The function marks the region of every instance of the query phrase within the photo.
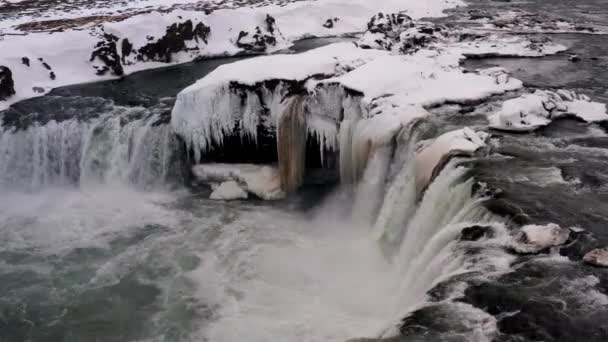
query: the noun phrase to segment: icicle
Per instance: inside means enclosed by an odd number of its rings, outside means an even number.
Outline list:
[[[288,100],[289,103],[284,112],[279,119],[277,134],[277,145],[279,169],[282,189],[288,193],[297,190],[303,182],[305,170],[306,144],[307,138],[307,128],[306,115],[304,111],[303,97],[297,96]]]
[[[325,156],[325,151],[336,151],[337,145],[337,124],[331,119],[315,115],[308,115],[307,124],[309,134],[315,138],[319,145],[319,150],[322,166],[324,166]]]

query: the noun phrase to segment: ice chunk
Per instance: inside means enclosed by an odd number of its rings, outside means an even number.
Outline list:
[[[515,131],[531,131],[543,126],[547,125],[557,118],[569,115],[575,116],[586,122],[594,122],[608,120],[608,115],[606,111],[606,105],[601,103],[590,101],[588,96],[564,90],[556,91],[558,92],[538,90],[531,94],[525,94],[517,98],[508,100],[504,102],[500,111],[494,114],[489,118],[491,127],[504,130]]]
[[[278,168],[265,165],[241,164],[201,164],[193,167],[192,171],[196,179],[201,183],[224,182],[234,181],[238,183],[240,188],[265,200],[272,200],[284,197],[284,193],[281,188],[279,173]]]
[[[222,183],[216,188],[214,190],[210,195],[210,199],[219,200],[225,200],[248,199],[248,193],[240,187],[236,181],[228,181]]]

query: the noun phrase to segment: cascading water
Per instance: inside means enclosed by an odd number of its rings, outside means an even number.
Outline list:
[[[34,124],[24,129],[5,127],[0,132],[0,186],[7,188],[21,188],[34,189],[45,186],[79,185],[84,186],[88,185],[114,183],[128,183],[140,188],[158,187],[171,182],[182,183],[182,147],[169,125],[160,123],[161,117],[157,114],[146,113],[144,108],[124,109],[120,111],[103,114],[99,117],[83,121],[75,118],[59,122],[52,120],[44,124]]]

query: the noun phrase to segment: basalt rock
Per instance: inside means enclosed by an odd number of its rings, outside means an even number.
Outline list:
[[[256,27],[252,32],[240,31],[235,44],[240,48],[248,52],[261,53],[267,51],[268,48],[276,46],[279,38],[281,38],[275,19],[268,14],[263,25]]]
[[[14,83],[11,70],[5,66],[0,66],[0,100],[5,100],[15,94]]]
[[[202,43],[207,44],[209,35],[211,31],[210,27],[201,22],[194,25],[191,20],[187,20],[182,23],[175,23],[168,27],[164,36],[157,40],[147,44],[138,49],[137,59],[141,61],[156,61],[168,63],[172,62],[172,54],[182,51],[186,51],[189,49],[186,44],[187,41],[194,41],[197,43]],[[129,48],[131,44],[127,41],[123,41],[123,57],[130,55]]]
[[[91,55],[90,60],[91,62],[98,61],[103,65],[95,65],[96,73],[98,75],[104,75],[109,72],[116,76],[120,76],[124,75],[124,70],[117,49],[117,43],[119,38],[111,34],[104,34],[102,39],[96,45]]]
[[[487,226],[474,225],[469,227],[464,228],[461,232],[460,241],[475,241],[479,240],[483,238],[489,238],[493,236],[493,232],[491,227]]]

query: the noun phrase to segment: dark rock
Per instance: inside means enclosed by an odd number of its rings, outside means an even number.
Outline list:
[[[577,55],[572,55],[567,59],[572,62],[577,62],[581,61],[581,57]]]
[[[126,59],[126,57],[130,56],[133,51],[133,46],[127,38],[125,38],[124,40],[123,38],[121,45],[121,49],[122,61],[123,65],[127,64]]]
[[[22,57],[22,64],[26,65],[26,66],[30,67],[30,61],[28,57]]]
[[[368,29],[361,39],[357,43],[358,46],[365,49],[379,49],[391,51],[395,50],[404,54],[414,52],[434,41],[443,35],[444,27],[426,22],[416,22],[410,17],[403,13],[397,13],[389,14],[379,13],[370,19],[367,25]]]
[[[560,249],[559,253],[563,256],[566,256],[572,260],[578,261],[582,260],[585,255],[590,251],[597,247],[598,247],[599,242],[590,232],[583,230],[579,230],[575,231],[573,230],[570,234],[569,238],[564,245]]]
[[[334,27],[334,23],[333,19],[327,19],[327,20],[323,25],[323,27],[330,29]]]
[[[111,34],[104,34],[103,39],[97,43],[91,55],[90,60],[91,62],[97,59],[104,64],[102,67],[96,67],[97,75],[105,75],[109,71],[111,71],[113,75],[118,76],[124,75],[124,71],[117,50],[116,42],[118,41],[118,37]]]
[[[52,70],[52,69],[48,63],[44,62],[41,64],[48,70]]]
[[[0,66],[0,100],[5,100],[15,94],[14,81],[12,75],[12,71],[8,67],[4,66]]]
[[[139,48],[137,58],[141,61],[156,61],[168,63],[172,62],[172,55],[175,53],[189,50],[184,42],[194,40],[198,43],[203,42],[207,44],[210,32],[210,27],[200,22],[195,26],[190,19],[182,23],[175,23],[168,27],[164,36],[156,41],[145,45]],[[149,37],[148,41],[153,41],[154,37]]]
[[[461,232],[460,239],[462,241],[475,241],[479,240],[483,238],[491,238],[493,235],[493,231],[491,226],[485,226],[475,225],[468,227],[464,228]]]
[[[257,26],[254,30],[253,34],[246,31],[240,31],[236,41],[236,46],[248,52],[262,53],[272,46],[276,46],[277,42],[276,34],[279,34],[278,29],[274,18],[268,15],[266,18],[264,27]]]
[[[56,79],[56,75],[55,73],[51,71],[49,75],[49,76],[51,80],[55,80]]]
[[[35,86],[35,87],[32,88],[33,91],[37,93],[44,93],[44,88]]]

